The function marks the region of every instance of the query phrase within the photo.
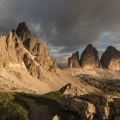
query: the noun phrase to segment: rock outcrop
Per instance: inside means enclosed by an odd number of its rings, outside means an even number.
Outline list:
[[[97,52],[96,48],[93,47],[92,44],[89,44],[85,49],[81,55],[80,64],[81,67],[86,69],[90,69],[97,68],[99,66],[99,62],[98,51]]]
[[[120,51],[119,51],[115,48],[111,46],[107,47],[106,51],[102,54],[100,62],[101,62],[102,67],[107,69],[114,70],[120,70]]]
[[[79,68],[80,67],[79,62],[79,52],[78,51],[74,54],[72,54],[72,57],[68,58],[68,67],[73,68]]]
[[[52,120],[61,120],[61,119],[58,115],[54,115],[56,116],[53,116]]]
[[[116,119],[115,120],[119,119],[120,113],[120,97],[115,96],[111,95],[92,94],[88,94],[81,96],[77,97],[73,97],[65,96],[61,99],[60,103],[62,108],[66,110],[69,110],[77,112],[81,117],[82,119],[89,120],[112,120]]]
[[[75,85],[68,83],[70,84],[68,84],[62,88],[61,87],[60,92],[64,95],[78,96],[83,95],[88,93],[85,89],[79,86]]]
[[[92,120],[94,116],[95,112],[95,106],[91,103],[79,98],[73,98],[75,97],[70,98],[66,96],[62,98],[60,102],[61,107],[66,110],[70,110],[78,113],[81,117],[81,119],[90,120]]]
[[[0,39],[1,43],[0,48],[0,60],[1,58],[0,63],[1,67],[0,68],[3,69],[3,68],[7,70],[10,66],[11,68],[11,65],[18,64],[22,64],[23,60],[23,56],[25,51],[24,50],[22,43],[18,36],[17,36],[15,32],[10,31],[8,36],[1,36]]]
[[[27,39],[31,38],[32,37],[31,33],[28,29],[28,27],[27,27],[25,22],[19,24],[17,29],[16,32],[18,36],[21,40],[23,42]]]

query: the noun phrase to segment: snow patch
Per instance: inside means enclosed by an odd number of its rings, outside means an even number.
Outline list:
[[[26,69],[25,65],[22,61],[22,64],[14,64],[10,62],[10,67],[14,67],[15,69],[15,67],[22,68]]]
[[[20,69],[20,64],[12,64],[10,61],[10,67],[19,67]]]
[[[39,64],[34,60],[35,56],[31,55],[24,47],[25,52],[27,52],[36,65],[39,66]]]

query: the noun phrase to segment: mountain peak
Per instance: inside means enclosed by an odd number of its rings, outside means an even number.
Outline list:
[[[19,38],[21,38],[22,41],[26,41],[25,40],[32,37],[31,33],[28,28],[25,22],[21,22],[23,23],[19,23],[18,28],[17,26],[16,32]]]
[[[116,48],[112,46],[108,46],[106,50],[116,50],[117,52],[117,49]]]

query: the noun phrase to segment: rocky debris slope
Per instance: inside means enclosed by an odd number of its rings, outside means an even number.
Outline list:
[[[107,69],[114,70],[120,70],[120,51],[119,51],[115,48],[111,46],[109,46],[109,48],[108,46],[106,50],[101,57],[101,60],[100,60],[102,67]]]
[[[78,86],[74,84],[74,85],[70,83],[64,86],[64,87],[60,89],[60,92],[64,95],[78,96],[81,95],[89,93],[82,87]]]
[[[78,79],[81,79],[79,80],[85,84],[88,84],[101,90],[105,92],[113,92],[114,93],[115,92],[120,93],[120,79],[110,78],[106,78],[98,77],[87,75],[80,75],[76,76]]]
[[[90,120],[113,120],[119,118],[118,116],[120,116],[120,97],[116,97],[111,95],[93,94],[85,94],[87,95],[83,95],[78,97],[70,97],[67,95],[62,98],[60,102],[62,108],[66,110],[70,110],[78,113],[81,117],[81,119]]]
[[[85,49],[81,55],[80,64],[81,67],[87,69],[97,68],[99,66],[99,62],[98,51],[97,52],[96,48],[93,47],[92,44],[89,44]]]
[[[79,52],[78,51],[74,54],[72,54],[72,57],[68,58],[68,66],[72,68],[79,68],[80,67],[79,62]]]

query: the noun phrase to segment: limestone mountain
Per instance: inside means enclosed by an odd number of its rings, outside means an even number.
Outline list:
[[[50,57],[43,43],[39,40],[33,37],[31,33],[25,23],[25,22],[19,24],[17,30],[11,30],[7,36],[3,35],[0,36],[0,86],[0,90],[2,91],[17,92],[33,92],[41,94],[49,92],[58,90],[64,86],[69,83],[75,85],[76,84],[81,87],[77,89],[76,88],[75,86],[67,90],[72,92],[74,92],[74,90],[81,93],[82,89],[83,90],[87,92],[92,92],[95,90],[97,91],[99,88],[96,89],[94,86],[89,85],[89,80],[85,85],[83,81],[78,81],[78,78],[74,77],[76,76],[80,76],[79,74],[85,74],[90,75],[90,74],[98,76],[105,75],[102,77],[108,76],[115,78],[118,78],[119,74],[120,73],[113,73],[117,75],[110,74],[112,75],[110,76],[109,73],[111,72],[106,73],[103,69],[103,71],[96,69],[98,70],[87,70],[80,68],[79,59],[79,52],[74,53],[70,59],[69,57],[69,66],[73,67],[77,67],[77,69],[65,68],[67,69],[61,70],[59,69],[55,61],[50,59]],[[91,59],[97,63],[89,67],[93,68],[98,62],[97,56],[97,52],[95,49],[92,45],[88,45],[91,46],[87,48],[84,50],[88,49],[88,53],[87,50],[82,57],[83,58],[83,62],[87,67],[85,68],[88,68],[88,63],[93,63],[90,61]],[[93,83],[97,86],[98,83]]]
[[[1,68],[8,69],[6,68],[10,67],[10,64],[25,64],[25,66],[29,73],[33,76],[37,76],[39,79],[40,75],[40,67],[41,67],[46,70],[53,71],[51,70],[55,71],[57,69],[57,65],[56,65],[55,61],[51,60],[49,54],[48,54],[46,49],[43,43],[39,40],[36,40],[38,39],[32,37],[31,33],[28,29],[28,28],[25,23],[25,22],[19,24],[17,29],[15,33],[15,31],[10,31],[8,36],[4,36],[4,35],[0,37],[1,41],[0,49],[1,63]]]
[[[89,44],[85,49],[81,55],[80,64],[81,67],[87,69],[97,68],[99,65],[99,61],[98,52],[95,47],[94,48],[92,44]]]
[[[79,68],[80,67],[79,62],[79,52],[78,51],[74,54],[72,54],[72,57],[68,58],[68,66],[72,68]]]
[[[56,68],[57,68],[56,62],[50,59],[50,57],[43,43],[39,40],[38,40],[31,35],[31,33],[25,23],[24,21],[23,23],[21,23],[19,24],[17,29],[16,32],[17,34],[21,39],[25,48],[26,48],[26,52],[27,51],[31,54],[33,59],[34,59],[35,63],[37,63],[36,65],[41,67],[45,69],[46,70],[54,71],[54,73]],[[33,68],[31,67],[35,65],[33,65],[29,66],[29,61],[26,61],[25,64],[27,66],[31,69]],[[28,58],[27,52],[24,56],[24,59]],[[39,69],[38,67],[37,69]]]
[[[96,48],[93,47],[92,44],[89,44],[82,53],[81,56],[80,61],[79,58],[79,52],[78,51],[74,54],[71,55],[73,56],[68,59],[68,66],[72,68],[77,68],[82,67],[80,68],[90,69],[97,68],[99,66],[99,62],[98,51],[97,52]]]
[[[23,80],[22,83],[24,87],[25,84],[23,84],[26,81],[28,83],[30,82],[25,80],[21,79],[25,77],[27,77],[26,76],[31,79],[32,77],[40,80],[42,79],[46,80],[47,79],[49,80],[47,75],[46,74],[48,73],[57,75],[57,71],[59,71],[59,69],[55,61],[50,59],[50,57],[43,43],[39,40],[33,37],[27,26],[25,22],[19,24],[17,29],[16,31],[14,30],[10,31],[8,35],[1,35],[0,38],[0,43],[1,41],[0,48],[0,71],[1,77],[4,71],[4,73],[3,77],[11,75],[9,76],[12,77],[10,78],[17,77],[16,79],[20,79]],[[25,76],[23,76],[23,74],[27,74],[27,75]],[[15,78],[14,78],[13,82],[15,79]],[[21,82],[19,80],[17,81]],[[18,86],[20,87],[19,84]],[[18,84],[17,82],[16,84]],[[13,85],[14,87],[14,84]]]
[[[102,54],[100,62],[101,62],[102,67],[107,69],[114,70],[120,70],[120,51],[119,51],[115,48],[111,46],[108,46],[105,52]]]

